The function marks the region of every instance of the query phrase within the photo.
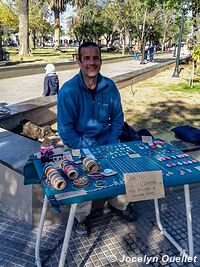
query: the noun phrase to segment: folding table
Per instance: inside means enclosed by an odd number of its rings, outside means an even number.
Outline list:
[[[33,163],[32,167],[37,174],[40,182],[44,190],[45,195],[39,225],[35,250],[35,258],[37,266],[41,267],[41,261],[39,251],[45,216],[48,202],[55,208],[59,208],[60,205],[71,205],[70,211],[60,258],[59,267],[63,267],[64,266],[73,225],[77,204],[78,203],[90,200],[96,200],[104,198],[111,198],[120,195],[125,194],[125,188],[123,174],[133,172],[148,171],[161,170],[163,174],[163,182],[165,188],[183,185],[184,189],[186,210],[188,241],[188,252],[186,252],[166,230],[161,223],[158,199],[154,199],[156,219],[159,228],[161,232],[178,250],[182,255],[186,255],[193,257],[194,253],[193,244],[191,207],[190,198],[189,184],[194,183],[198,183],[200,180],[200,162],[172,146],[163,141],[163,145],[153,148],[138,141],[111,146],[102,146],[91,149],[91,153],[95,156],[102,169],[109,168],[116,171],[117,175],[105,179],[107,183],[103,188],[95,188],[93,180],[85,190],[74,190],[68,181],[68,186],[60,192],[57,190],[44,186],[44,173],[43,171],[44,165],[39,159],[33,158]],[[135,154],[137,154],[137,157],[128,157]],[[172,166],[167,166],[171,163]],[[174,166],[175,162],[178,163]],[[165,158],[162,160],[159,158]]]

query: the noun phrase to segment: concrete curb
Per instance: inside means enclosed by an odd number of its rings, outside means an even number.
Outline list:
[[[44,69],[47,63],[22,63],[21,65],[1,66],[0,67],[0,79],[12,78],[15,77],[31,75],[37,74],[44,73]],[[77,68],[77,61],[61,61],[59,62],[51,62],[56,66],[56,70],[59,71],[65,70],[71,68],[69,69],[73,69]],[[122,61],[129,60],[134,57],[131,55],[129,56],[125,56],[110,58],[103,59],[103,64],[108,64],[114,62],[118,62]],[[166,54],[169,52],[156,52],[155,55]]]
[[[19,65],[5,66],[0,68],[0,79],[10,78],[24,76],[37,74],[44,73],[44,69],[47,63],[41,63],[37,64],[27,64]],[[68,69],[68,68],[73,69],[77,68],[77,61],[67,62],[63,62],[53,62],[56,68],[56,71],[60,71]],[[129,59],[133,57],[131,56],[123,56],[125,57],[120,57],[104,59],[102,64],[106,64],[114,62],[118,62],[127,60],[131,60]]]
[[[136,83],[140,81],[142,81],[156,75],[157,74],[170,68],[174,65],[175,61],[176,60],[172,59],[167,62],[156,65],[150,66],[146,68],[128,73],[114,77],[113,79],[115,82],[119,90],[120,89],[121,89]]]

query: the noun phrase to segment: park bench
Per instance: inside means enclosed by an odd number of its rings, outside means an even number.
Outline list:
[[[77,53],[72,53],[72,55],[73,61],[77,61],[78,59],[78,53],[76,52]]]
[[[10,53],[6,50],[4,48],[3,53],[3,60],[5,61],[9,61],[10,59]]]

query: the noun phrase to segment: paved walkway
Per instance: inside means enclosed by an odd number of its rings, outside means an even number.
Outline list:
[[[12,104],[20,102],[39,97],[42,95],[43,90],[43,86],[44,74],[39,74],[27,76],[23,76],[23,72],[21,77],[10,78],[4,79],[0,79],[0,103]],[[146,68],[152,65],[160,64],[164,60],[171,59],[174,57],[170,54],[163,54],[165,55],[160,55],[155,58],[159,59],[153,63],[142,64],[138,61],[131,60],[122,62],[103,64],[102,67],[101,73],[111,78],[127,73]],[[76,69],[66,69],[66,71],[61,71],[57,72],[59,77],[60,87],[64,82],[68,80],[78,72],[78,65]]]
[[[135,207],[138,214],[138,220],[133,223],[128,223],[121,219],[116,213],[112,212],[108,209],[101,211],[94,212],[91,216],[92,227],[90,236],[79,238],[73,232],[70,241],[65,267],[142,267],[146,266],[155,267],[200,267],[200,203],[199,185],[194,185],[191,191],[193,217],[194,251],[194,260],[190,263],[179,260],[180,254],[177,250],[159,231],[156,222],[153,201],[144,201],[135,203]],[[5,209],[0,209],[0,267],[34,267],[34,251],[36,236],[36,231],[16,218],[11,216],[10,212]],[[159,201],[161,209],[161,216],[162,222],[167,231],[172,235],[182,247],[187,248],[187,233],[183,190],[179,190],[174,192],[168,192],[165,199]],[[43,267],[57,267],[58,265],[64,234],[66,222],[60,224],[55,224],[49,227],[45,227],[41,243],[41,256]]]

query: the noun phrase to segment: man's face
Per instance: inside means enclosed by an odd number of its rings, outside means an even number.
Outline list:
[[[98,47],[88,46],[90,47],[83,47],[80,52],[81,52],[81,57],[79,60],[79,66],[81,70],[82,74],[84,78],[96,78],[100,70],[102,61],[101,62],[100,53]]]

